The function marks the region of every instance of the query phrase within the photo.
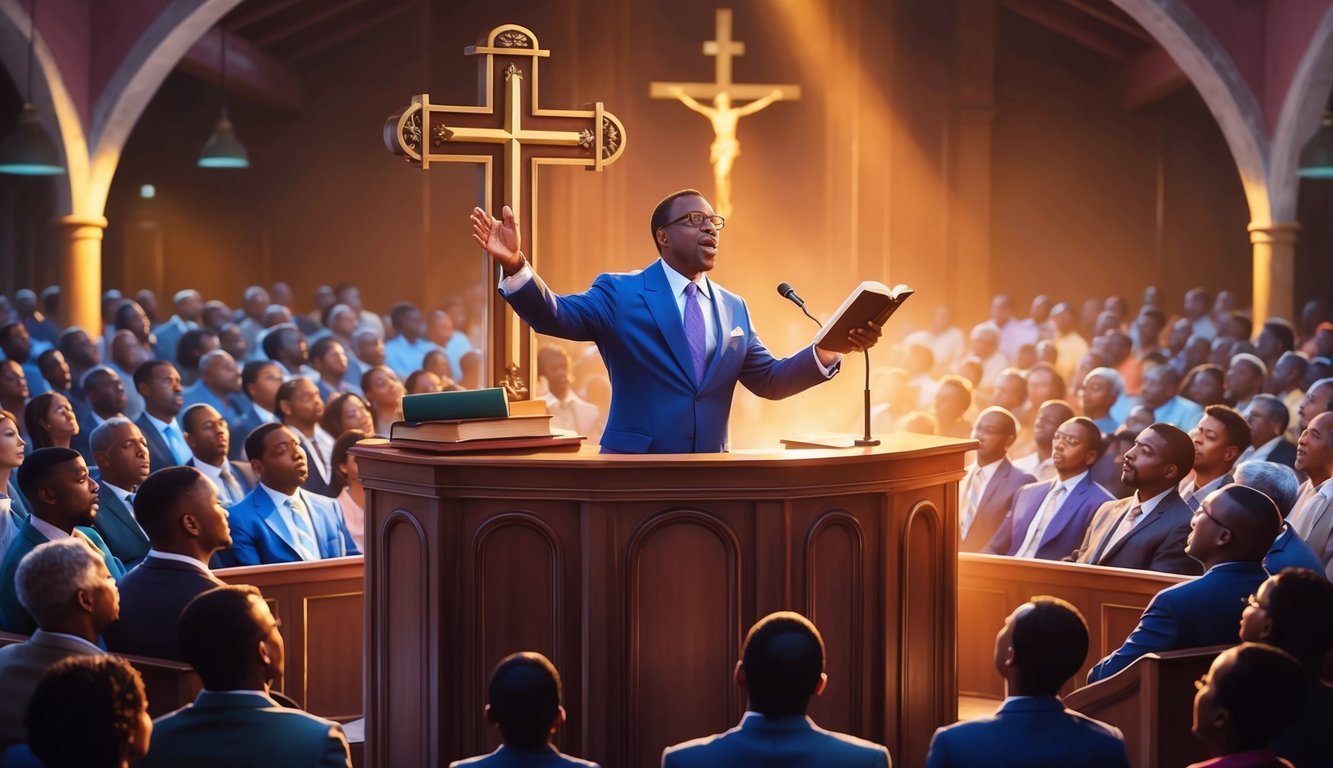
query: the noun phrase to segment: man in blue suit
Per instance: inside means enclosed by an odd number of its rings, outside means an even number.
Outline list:
[[[155,721],[148,755],[134,765],[146,768],[189,766],[200,768],[243,766],[250,768],[351,768],[349,746],[340,725],[298,710],[282,708],[269,694],[270,685],[284,675],[285,646],[276,622],[261,593],[252,586],[221,586],[198,595],[186,607],[180,618],[178,634],[182,656],[197,672],[204,686],[194,702]]]
[[[144,398],[145,410],[135,421],[140,428],[149,445],[151,470],[156,471],[165,467],[182,465],[191,457],[176,417],[183,406],[183,395],[179,373],[172,364],[161,360],[151,360],[140,365],[134,372],[134,382],[137,392]]]
[[[551,742],[551,737],[565,721],[566,713],[561,703],[561,681],[557,670],[545,656],[534,652],[521,652],[509,655],[499,663],[491,675],[484,713],[487,721],[499,728],[503,743],[492,753],[451,763],[450,768],[597,768],[597,764],[562,754]]]
[[[136,566],[149,550],[149,539],[137,520],[135,495],[139,487],[150,474],[149,445],[137,425],[121,416],[104,421],[94,430],[90,440],[90,447],[100,471],[98,494],[100,510],[93,525],[102,536],[110,550],[129,568]]]
[[[665,748],[662,759],[662,768],[705,768],[816,765],[825,768],[889,768],[890,758],[887,748],[852,736],[820,729],[806,714],[810,699],[823,691],[826,684],[824,643],[816,627],[805,617],[793,612],[777,612],[764,617],[750,629],[734,674],[735,682],[747,690],[749,707],[739,725],[723,733]]]
[[[315,560],[361,554],[347,529],[339,503],[333,499],[308,492],[301,488],[308,475],[306,457],[299,440],[289,428],[281,424],[266,424],[254,430],[246,440],[246,453],[259,482],[254,490],[229,510],[233,546],[218,553],[218,562],[223,567]]]
[[[660,260],[638,273],[603,274],[583,293],[564,296],[551,292],[523,257],[514,212],[506,205],[500,222],[478,207],[472,214],[474,238],[503,269],[499,290],[514,309],[536,332],[578,341],[596,341],[607,367],[614,392],[601,442],[603,451],[618,453],[676,453],[728,451],[728,418],[737,381],[762,398],[786,398],[830,378],[838,369],[840,354],[812,346],[788,358],[775,360],[754,331],[745,301],[706,278],[715,263],[723,220],[697,190],[683,190],[666,197],[653,212],[650,229]],[[852,331],[848,338],[857,349],[872,347],[880,335],[877,326]]]
[[[1001,406],[990,406],[979,414],[972,428],[972,438],[979,443],[973,464],[969,466],[960,487],[959,516],[959,551],[981,552],[996,534],[1009,512],[1019,489],[1035,481],[1034,477],[1012,465],[1006,454],[1017,437],[1019,426],[1014,416]]]
[[[240,371],[234,358],[224,350],[218,349],[206,353],[199,359],[200,378],[182,391],[182,411],[200,403],[208,404],[226,417],[230,426],[238,425],[244,419],[244,412],[250,405],[241,393],[241,382]]]
[[[1058,560],[1070,555],[1081,543],[1092,515],[1102,504],[1113,500],[1111,495],[1093,480],[1089,472],[1091,465],[1099,458],[1102,447],[1102,435],[1095,423],[1083,416],[1066,420],[1056,431],[1053,441],[1052,458],[1058,476],[1050,481],[1025,485],[1015,496],[1012,508],[983,552],[1038,559]]]
[[[989,768],[1032,766],[1083,766],[1087,768],[1128,768],[1129,762],[1122,734],[1117,729],[1064,707],[1058,696],[1059,689],[1081,667],[1087,655],[1089,639],[1085,621],[1076,608],[1057,597],[1037,596],[1015,610],[1007,619],[995,642],[994,664],[1006,683],[1008,696],[995,715],[940,728],[934,733],[925,768],[944,768],[985,765]]]
[[[1146,653],[1234,643],[1246,601],[1269,576],[1261,563],[1283,524],[1275,502],[1257,490],[1231,483],[1209,495],[1194,516],[1185,551],[1207,569],[1202,577],[1161,590],[1151,601],[1139,623],[1121,647],[1102,660],[1089,672],[1089,684],[1112,676]]]

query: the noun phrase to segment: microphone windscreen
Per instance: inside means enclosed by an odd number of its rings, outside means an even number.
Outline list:
[[[783,282],[777,285],[778,294],[784,297],[788,297],[790,293],[795,293],[793,288],[788,282]]]

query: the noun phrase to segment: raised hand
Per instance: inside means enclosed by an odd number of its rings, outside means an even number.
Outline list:
[[[503,221],[493,218],[485,211],[477,206],[471,214],[474,240],[489,253],[493,260],[500,265],[506,275],[510,275],[522,268],[524,260],[520,253],[520,237],[515,216],[511,207],[507,205],[502,208]]]

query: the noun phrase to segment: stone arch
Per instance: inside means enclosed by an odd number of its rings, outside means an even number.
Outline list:
[[[1299,180],[1295,174],[1298,164],[1301,147],[1319,128],[1333,83],[1333,7],[1323,15],[1293,75],[1284,98],[1274,131],[1271,147],[1270,183],[1275,221],[1292,221],[1296,220]]]

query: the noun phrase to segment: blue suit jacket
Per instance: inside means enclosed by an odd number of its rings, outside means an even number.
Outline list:
[[[244,444],[250,432],[265,423],[254,409],[251,403],[247,400],[240,420],[233,432],[231,437],[229,458],[235,461],[245,461]]]
[[[1283,531],[1277,538],[1264,560],[1264,567],[1270,574],[1277,574],[1287,568],[1304,568],[1323,574],[1325,566],[1304,540],[1299,537],[1289,525],[1284,525]]]
[[[960,539],[959,550],[966,552],[981,552],[989,543],[1009,513],[1015,496],[1020,488],[1035,481],[1033,476],[1013,466],[1007,458],[1003,458],[999,463],[986,486],[979,503],[977,513],[965,536]],[[966,490],[960,487],[960,498]],[[960,516],[964,513],[960,507]]]
[[[849,735],[827,731],[818,727],[812,720],[804,716],[770,718],[748,711],[738,726],[723,733],[686,742],[665,749],[662,758],[662,768],[730,768],[735,765],[756,768],[764,766],[819,766],[823,768],[890,768],[890,756],[885,747]]]
[[[995,715],[940,728],[935,732],[926,761],[926,768],[947,768],[984,765],[988,768],[1020,768],[1030,766],[1080,766],[1084,768],[1126,768],[1130,765],[1122,735],[1118,729],[1069,709],[1056,697],[1028,697],[1006,700]]]
[[[243,419],[243,415],[246,410],[250,410],[248,401],[238,394],[233,394],[224,399],[219,397],[208,388],[201,378],[193,384],[185,388],[182,393],[183,401],[181,412],[196,404],[207,404],[216,409],[225,419],[230,429],[234,431]]]
[[[182,765],[197,768],[335,768],[351,766],[349,747],[340,725],[298,710],[282,708],[268,696],[256,692],[220,693],[201,691],[192,703],[155,721],[149,753],[135,764],[136,768],[175,768]]]
[[[302,561],[293,542],[293,536],[263,485],[259,485],[240,502],[229,508],[229,522],[234,546],[218,553],[215,558],[220,567],[228,567]],[[341,508],[336,500],[302,490],[298,490],[301,501],[310,512],[321,559],[361,554],[345,524]]]
[[[134,518],[131,511],[105,483],[98,488],[99,508],[98,513],[94,519],[94,527],[101,535],[110,551],[129,569],[137,565],[146,555],[150,545],[146,534]]]
[[[536,750],[526,751],[502,745],[492,753],[452,762],[449,768],[599,768],[598,764],[566,755],[558,751],[554,746],[548,744]]]
[[[1121,647],[1098,663],[1089,673],[1088,683],[1096,682],[1120,671],[1145,653],[1238,643],[1239,622],[1249,596],[1270,576],[1259,562],[1229,562],[1214,566],[1198,578],[1166,588],[1157,594],[1143,613],[1139,623]]]
[[[38,546],[49,540],[34,527],[29,519],[23,523],[18,535],[11,544],[0,565],[0,629],[20,634],[30,634],[37,628],[35,621],[18,600],[15,579],[16,572],[21,559]],[[97,531],[91,527],[79,526],[75,529],[85,534],[101,552],[107,567],[114,579],[118,581],[125,575],[125,569],[122,564],[111,552]]]
[[[1093,513],[1104,503],[1112,500],[1111,495],[1088,474],[1072,489],[1043,531],[1035,557],[1039,559],[1058,560],[1073,553],[1082,541]],[[1046,482],[1029,484],[1020,488],[1014,499],[1012,508],[983,552],[991,554],[1015,555],[1026,538],[1032,523],[1043,502],[1058,483],[1058,479]]]
[[[180,465],[160,432],[149,420],[147,412],[146,411],[134,420],[141,431],[148,445],[150,457],[150,472],[155,472],[161,469]]]
[[[550,291],[537,275],[505,299],[539,333],[580,341],[595,341],[607,366],[614,393],[601,443],[604,450],[628,453],[718,452],[728,450],[728,419],[737,381],[761,397],[780,400],[826,380],[810,347],[784,360],[774,359],[753,330],[745,301],[711,281],[717,348],[707,363],[702,382],[696,380],[678,306],[665,275],[665,265],[660,261],[637,273],[601,274],[586,292],[562,297]]]
[[[123,577],[117,584],[120,594],[120,612],[118,620],[104,628],[103,636],[108,649],[117,653],[181,660],[176,640],[176,627],[180,614],[191,599],[205,590],[224,585],[217,578],[185,563],[150,555]]]

